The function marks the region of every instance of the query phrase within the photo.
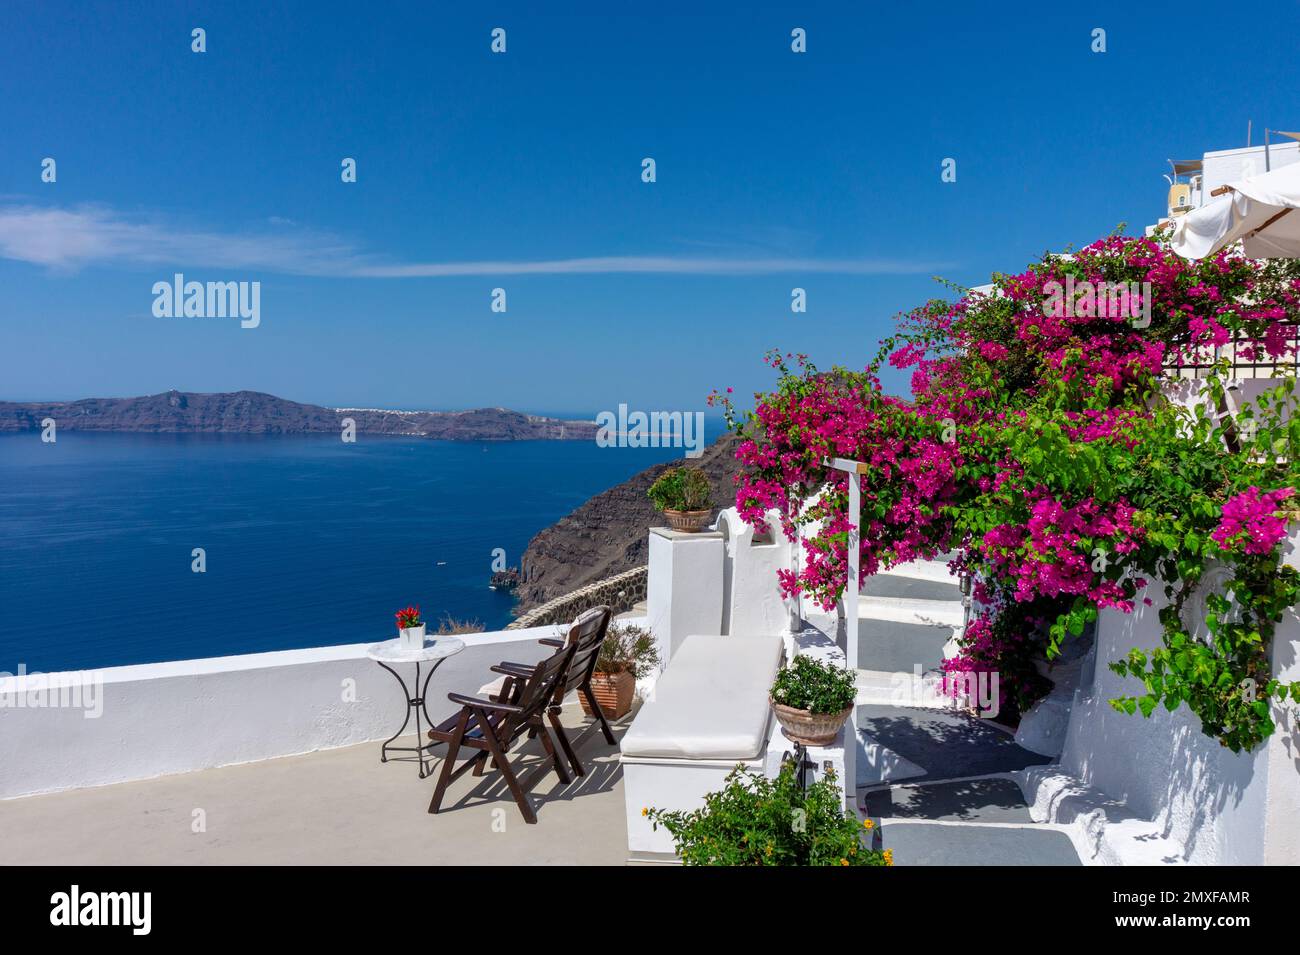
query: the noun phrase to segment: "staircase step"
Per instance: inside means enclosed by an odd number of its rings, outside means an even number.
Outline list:
[[[984,778],[938,783],[901,784],[867,793],[865,803],[867,815],[878,820],[893,818],[960,822],[1033,823],[1028,804],[1017,782],[1006,778]]]
[[[924,777],[925,770],[881,744],[860,735],[860,741],[862,745],[856,767],[856,786],[858,790],[875,787],[907,779]]]
[[[956,584],[957,578],[950,572],[946,560],[942,559],[935,560],[918,560],[902,563],[878,572],[874,577],[894,577],[921,580],[944,584]]]
[[[865,596],[916,599],[938,601],[954,601],[960,604],[962,597],[960,589],[954,578],[947,577],[945,568],[945,580],[936,580],[925,577],[912,577],[890,572],[877,574],[867,579],[863,585],[861,593]]]
[[[951,626],[933,626],[915,623],[875,619],[859,620],[858,667],[865,670],[911,674],[918,664],[923,672],[939,667],[943,659],[943,648],[954,632]]]
[[[856,704],[877,704],[931,708],[941,708],[950,706],[951,701],[940,693],[938,687],[943,675],[939,670],[923,671],[918,678],[915,672],[909,673],[858,669],[856,680]]]
[[[928,625],[940,625],[954,628],[962,626],[965,618],[964,607],[960,601],[891,597],[870,595],[859,597],[859,619],[883,620]]]
[[[965,866],[1077,866],[1083,865],[1069,838],[1064,832],[1049,828],[951,823],[898,822],[886,819],[879,827],[881,847],[891,849],[896,865]]]
[[[865,736],[925,770],[927,782],[1008,772],[1051,762],[1050,757],[1033,753],[1017,745],[1010,734],[992,725],[987,721],[956,710],[870,704],[857,707],[858,723]]]

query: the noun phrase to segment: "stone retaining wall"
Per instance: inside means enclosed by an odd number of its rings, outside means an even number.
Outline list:
[[[508,625],[507,630],[535,627],[556,623],[567,623],[587,609],[599,605],[609,605],[615,614],[624,613],[646,598],[647,591],[648,567],[642,566],[588,585],[554,599],[526,613]]]

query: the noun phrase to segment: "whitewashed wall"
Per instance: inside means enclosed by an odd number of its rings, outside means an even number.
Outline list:
[[[724,580],[724,541],[717,531],[690,533],[680,532],[661,527],[651,527],[648,540],[647,623],[657,642],[661,664],[666,666],[684,639],[692,634],[717,634],[722,632]]]
[[[1084,679],[1074,701],[1060,766],[1028,771],[1026,786],[1038,816],[1060,822],[1079,822],[1087,832],[1080,836],[1087,855],[1098,862],[1226,864],[1300,863],[1300,736],[1295,729],[1295,706],[1279,712],[1279,731],[1253,754],[1235,754],[1201,732],[1199,719],[1184,706],[1171,713],[1160,707],[1149,718],[1121,713],[1108,706],[1110,698],[1145,692],[1139,680],[1115,675],[1106,664],[1124,657],[1131,647],[1152,648],[1160,645],[1159,609],[1164,603],[1162,586],[1147,589],[1153,606],[1140,605],[1132,615],[1103,610],[1098,621],[1094,674]],[[1284,679],[1300,679],[1300,624],[1293,609],[1279,625],[1274,645],[1275,671]],[[1288,544],[1288,562],[1295,567],[1297,535]]]
[[[103,669],[83,674],[97,694],[83,707],[18,706],[18,693],[26,702],[36,700],[31,691],[53,676],[0,679],[0,798],[126,781],[295,754],[389,738],[402,723],[404,702],[396,680],[364,655],[366,644],[347,645]],[[446,699],[449,691],[474,693],[492,678],[489,667],[506,659],[530,664],[552,651],[538,644],[539,638],[558,636],[558,627],[465,635],[466,649],[444,662],[429,684],[426,706],[434,720],[447,716],[456,708]],[[397,667],[410,687],[415,665]],[[354,702],[344,698],[350,681],[356,681]]]
[[[1300,706],[1292,704],[1267,747],[1266,764],[1268,787],[1265,800],[1264,865],[1300,865],[1300,725]],[[1279,637],[1273,644],[1273,672],[1280,680],[1292,682],[1300,681],[1300,612],[1294,606],[1278,627]],[[1300,570],[1300,530],[1293,529],[1286,552],[1286,564]]]
[[[790,605],[781,595],[776,572],[791,568],[791,545],[781,531],[778,511],[767,512],[771,533],[764,539],[756,538],[754,529],[744,522],[734,507],[720,511],[716,525],[724,540],[722,634],[758,635],[784,633],[789,627]]]

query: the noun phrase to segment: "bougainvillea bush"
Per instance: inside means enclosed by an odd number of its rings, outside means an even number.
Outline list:
[[[831,610],[843,592],[849,536],[847,477],[823,464],[830,456],[864,461],[860,546],[863,577],[901,562],[957,551],[952,569],[972,582],[975,611],[959,656],[944,663],[955,687],[970,673],[998,672],[1002,707],[1014,718],[1050,687],[1033,664],[1054,657],[1107,607],[1130,613],[1150,580],[1165,588],[1163,647],[1110,663],[1114,670],[1141,679],[1145,693],[1111,702],[1129,713],[1187,705],[1201,718],[1204,730],[1234,750],[1249,749],[1273,732],[1273,701],[1300,700],[1300,685],[1281,685],[1271,676],[1268,652],[1274,625],[1300,595],[1300,579],[1280,561],[1287,523],[1295,519],[1300,420],[1292,419],[1295,325],[1300,316],[1300,262],[1254,261],[1225,252],[1195,263],[1175,255],[1159,238],[1112,235],[1070,255],[1046,257],[1017,275],[996,275],[991,291],[958,290],[956,301],[934,300],[906,315],[868,369],[819,371],[804,356],[769,354],[779,382],[742,417],[725,395],[714,395],[742,440],[736,507],[755,526],[774,508],[788,537],[799,529],[805,556],[800,574],[782,573],[781,587]],[[1239,359],[1270,364],[1274,378],[1253,403],[1232,397],[1228,358],[1215,358],[1231,342]],[[1229,571],[1223,594],[1208,600],[1203,620],[1187,620],[1195,587],[1213,564]],[[877,374],[885,363],[911,372],[911,400],[884,394]],[[1167,370],[1192,364],[1203,366],[1178,397]]]

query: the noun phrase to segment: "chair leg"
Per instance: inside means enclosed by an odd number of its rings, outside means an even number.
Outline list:
[[[562,725],[559,718],[561,711],[559,707],[551,707],[548,713],[555,735],[566,756],[578,777],[582,777],[586,775],[585,769],[578,758]]]
[[[572,781],[558,751],[554,745],[542,719],[539,713],[533,728],[542,741],[544,749],[553,762],[554,769],[562,784],[567,785]]]
[[[474,758],[474,767],[472,775],[476,777],[481,777],[489,754],[485,750]]]
[[[610,745],[616,745],[617,741],[607,720],[588,682],[579,689],[587,700],[595,717],[600,724],[605,738]]]
[[[435,790],[429,806],[428,812],[432,814],[439,811],[444,794],[451,778],[453,765],[468,725],[470,714],[469,708],[464,708],[452,739],[449,743],[447,751]]]
[[[499,741],[494,732],[489,731],[484,733],[484,738],[495,763],[499,768],[503,778],[514,797],[524,819],[527,824],[536,824],[537,820],[536,815],[529,803],[526,794],[520,786],[514,773],[501,749]]]

